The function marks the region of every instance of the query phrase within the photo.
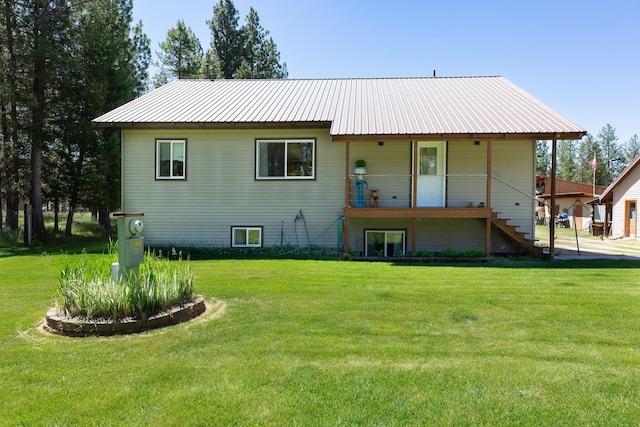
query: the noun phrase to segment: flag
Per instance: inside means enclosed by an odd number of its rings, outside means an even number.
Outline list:
[[[590,161],[589,159],[589,163],[594,170],[598,169],[597,168],[597,163],[595,155]]]

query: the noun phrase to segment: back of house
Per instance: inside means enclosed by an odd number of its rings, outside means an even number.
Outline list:
[[[176,80],[93,120],[97,126],[121,128],[122,135],[122,210],[145,212],[145,236],[147,243],[215,247],[253,247],[318,245],[361,256],[387,256],[475,249],[489,253],[536,252],[534,237],[536,140],[581,138],[585,131],[502,77],[268,80]]]

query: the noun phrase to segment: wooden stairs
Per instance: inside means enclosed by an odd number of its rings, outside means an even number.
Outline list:
[[[526,254],[539,258],[545,257],[542,247],[536,245],[537,240],[530,239],[525,237],[525,233],[518,231],[516,227],[508,224],[509,219],[501,218],[500,217],[498,212],[492,212],[491,222],[494,228],[498,230],[512,242],[516,244]]]

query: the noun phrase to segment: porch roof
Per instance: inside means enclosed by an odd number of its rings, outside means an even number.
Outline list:
[[[587,132],[503,77],[438,77],[431,78],[302,79],[256,80],[176,80],[93,120],[97,126],[126,128],[141,127],[221,128],[247,127],[328,127],[334,140],[383,139],[525,138],[548,139],[578,139]]]

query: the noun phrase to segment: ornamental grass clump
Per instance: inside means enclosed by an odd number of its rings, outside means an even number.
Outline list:
[[[152,252],[147,252],[137,274],[127,280],[121,278],[115,282],[111,275],[111,258],[103,257],[99,259],[91,258],[85,254],[71,258],[66,257],[60,272],[57,307],[59,312],[71,317],[83,317],[87,319],[107,318],[114,320],[125,317],[138,316],[145,318],[147,313],[158,311],[193,300],[195,294],[194,283],[194,275],[190,270],[189,263],[182,260],[172,261],[155,256]]]

